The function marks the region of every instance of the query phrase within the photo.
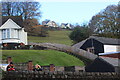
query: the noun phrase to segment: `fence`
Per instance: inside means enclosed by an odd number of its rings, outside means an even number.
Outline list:
[[[58,79],[56,80],[60,79],[64,79],[75,80],[77,79],[82,80],[89,80],[87,79],[92,80],[120,80],[120,73],[108,73],[110,72],[106,73],[94,72],[95,73],[81,72],[62,72],[58,71],[52,72],[45,71],[47,72],[39,71],[40,72],[36,71],[14,71],[12,72],[5,72],[3,76],[3,79],[1,80],[34,80],[39,79],[37,80],[42,80],[49,79],[47,80],[56,79],[54,80]]]

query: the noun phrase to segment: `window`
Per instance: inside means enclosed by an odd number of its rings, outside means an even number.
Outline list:
[[[6,29],[7,31],[7,38],[10,38],[10,29]]]
[[[94,47],[91,47],[87,48],[87,51],[93,53],[94,53]]]
[[[3,29],[2,32],[2,39],[10,38],[10,30],[8,29]]]
[[[14,38],[18,38],[18,30],[16,29],[14,29]]]
[[[6,37],[6,30],[4,30],[6,29],[2,30],[2,39],[5,39]]]

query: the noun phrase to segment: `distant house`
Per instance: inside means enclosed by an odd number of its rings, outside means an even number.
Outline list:
[[[49,21],[44,21],[43,20],[42,25],[50,27],[58,27],[58,25],[53,21],[47,20]]]
[[[120,52],[110,52],[106,53],[102,53],[98,55],[100,56],[94,60],[92,64],[86,66],[85,69],[86,72],[116,72],[120,73]]]
[[[114,52],[120,51],[120,39],[107,38],[103,37],[91,36],[85,40],[82,41],[74,45],[73,46],[87,51],[98,55],[98,53]]]
[[[14,16],[16,17],[4,17],[6,16],[2,17],[2,24],[0,26],[0,44],[4,46],[11,45],[18,45],[22,44],[23,45],[27,45],[27,32],[24,31],[24,28],[22,28],[23,26],[22,21],[23,23],[22,18],[23,17]]]
[[[64,29],[69,28],[70,29],[74,28],[74,26],[68,23],[61,23],[61,28],[66,28]]]
[[[61,28],[67,28],[67,24],[63,23],[61,23]]]

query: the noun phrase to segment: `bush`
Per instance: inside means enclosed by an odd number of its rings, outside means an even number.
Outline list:
[[[87,27],[75,27],[73,31],[70,33],[69,37],[72,41],[73,40],[74,43],[77,43],[89,37],[91,33],[90,34],[90,29]]]

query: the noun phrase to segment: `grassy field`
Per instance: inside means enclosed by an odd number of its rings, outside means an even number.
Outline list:
[[[48,34],[49,32],[49,37],[40,37],[28,36],[28,41],[30,42],[34,42],[47,43],[45,42],[54,43],[58,43],[68,45],[72,45],[72,40],[69,39],[68,35],[69,35],[71,31],[67,30],[69,31],[49,31]]]
[[[39,63],[37,64],[44,65],[55,64],[57,66],[84,66],[84,63],[77,58],[68,54],[65,54],[67,53],[51,50],[2,50],[2,59],[4,60],[7,58],[5,57],[11,56],[13,60],[14,63],[17,63],[26,62],[30,60],[32,60],[34,64]]]

